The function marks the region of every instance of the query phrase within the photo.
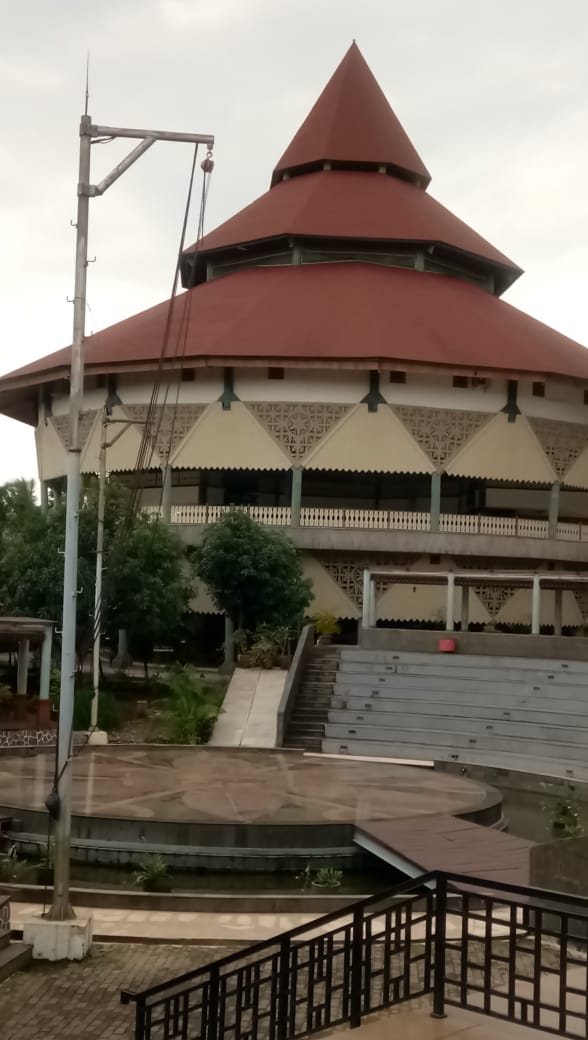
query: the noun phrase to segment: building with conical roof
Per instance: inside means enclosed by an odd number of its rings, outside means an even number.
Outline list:
[[[141,473],[143,506],[161,510],[192,541],[233,503],[247,508],[263,523],[282,526],[301,549],[314,590],[314,608],[352,621],[360,617],[364,566],[414,572],[416,581],[381,586],[374,610],[381,624],[529,626],[531,592],[517,578],[498,587],[491,573],[526,575],[582,570],[588,555],[588,354],[583,347],[505,303],[500,296],[522,274],[516,264],[440,204],[428,191],[430,175],[354,43],[272,172],[270,190],[185,251],[182,262],[183,293],[175,301],[166,339],[174,346],[159,364],[170,311],[167,301],[97,333],[87,341],[82,470],[96,472],[104,407],[126,423],[108,453],[107,470],[123,475],[134,469],[156,374],[163,379],[155,435]],[[63,484],[66,465],[69,349],[63,349],[0,379],[0,411],[35,426],[40,478],[48,486]],[[540,622],[546,629],[581,628],[588,619],[588,599],[572,589],[543,594]],[[459,594],[452,598],[453,619],[444,618],[443,588],[415,576],[467,568],[481,574],[464,607]],[[204,615],[216,609],[203,591],[193,608]]]

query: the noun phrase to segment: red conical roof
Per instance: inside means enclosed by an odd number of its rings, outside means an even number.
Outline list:
[[[389,104],[355,42],[353,43],[275,168],[272,179],[272,185],[280,180],[283,174],[315,168],[327,162],[365,168],[386,166],[418,186],[427,187],[431,177]]]

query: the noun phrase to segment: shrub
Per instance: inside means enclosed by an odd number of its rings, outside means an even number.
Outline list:
[[[553,809],[552,824],[552,829],[553,833],[558,834],[564,837],[577,837],[583,835],[583,828],[580,822],[577,805],[571,800],[565,799],[557,801]]]
[[[169,881],[169,870],[166,862],[161,855],[150,855],[140,862],[140,869],[134,874],[134,882],[145,891],[150,892],[169,890],[170,886]]]
[[[207,742],[210,737],[220,709],[218,696],[202,683],[195,670],[189,666],[178,666],[167,676],[167,683],[170,693],[167,715],[169,738],[173,743],[186,744],[201,744]]]
[[[79,731],[87,730],[90,725],[93,690],[76,682],[74,702],[73,723],[74,730]],[[117,728],[121,720],[120,708],[112,691],[106,690],[100,690],[98,710],[98,727],[104,730],[111,731]],[[51,674],[50,687],[50,699],[55,710],[59,711],[60,687],[60,669],[53,669]]]

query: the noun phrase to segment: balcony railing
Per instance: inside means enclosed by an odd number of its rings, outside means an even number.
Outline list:
[[[431,531],[431,517],[428,512],[324,507],[305,507],[300,510],[300,527],[316,528],[402,531]],[[440,514],[439,532],[448,533],[543,539],[549,538],[549,525],[546,520],[457,514]],[[206,525],[216,522],[234,506],[195,505],[178,505],[171,507],[171,523],[182,525]],[[243,511],[263,525],[287,527],[292,524],[292,509],[285,506],[242,506]],[[557,525],[556,539],[573,542],[588,542],[588,524],[562,522]],[[151,514],[160,514],[158,506],[147,506],[144,511]]]

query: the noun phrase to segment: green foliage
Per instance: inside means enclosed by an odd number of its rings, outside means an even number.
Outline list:
[[[134,882],[145,891],[160,891],[169,888],[169,870],[166,862],[161,855],[150,855],[140,862],[140,869],[134,874]]]
[[[143,515],[138,517],[132,532],[119,546],[115,544],[108,566],[112,578],[109,585],[108,610],[109,629],[113,632],[120,628],[126,629],[131,648],[142,661],[148,660],[156,643],[170,643],[175,639],[186,615],[193,592],[193,579],[192,566],[186,555],[182,542],[168,526],[158,520]]]
[[[318,868],[314,874],[311,867],[308,863],[303,872],[297,876],[302,882],[303,889],[307,889],[312,886],[319,887],[335,888],[340,886],[343,880],[343,870],[334,867],[326,866]]]
[[[552,831],[563,837],[580,837],[583,833],[583,828],[580,822],[578,809],[576,803],[569,799],[564,799],[556,802],[553,809],[552,822]]]
[[[26,492],[26,481],[0,487],[0,610],[6,614],[23,615],[58,620],[62,614],[63,582],[63,551],[65,539],[65,503],[57,500],[45,513]],[[94,591],[97,520],[97,481],[92,477],[86,483],[81,499],[79,517],[77,626],[78,651],[87,648],[91,639]],[[113,482],[107,486],[105,520],[105,549],[107,553],[123,516],[126,491]]]
[[[15,852],[13,850],[8,854],[0,857],[0,880],[9,883],[17,883],[22,881],[26,878],[30,871],[30,866],[27,861],[18,859]]]
[[[317,870],[312,883],[316,886],[333,888],[341,886],[343,878],[343,870],[332,867],[322,867]]]
[[[330,636],[339,635],[341,631],[341,627],[336,617],[328,612],[322,612],[312,617],[312,621],[317,634],[323,636]]]
[[[87,730],[90,726],[93,691],[89,686],[76,682],[74,702],[73,723],[74,730],[79,731]],[[108,732],[114,731],[119,725],[121,720],[120,707],[113,693],[106,689],[100,689],[98,712],[98,727]],[[59,709],[60,687],[60,669],[53,669],[51,673],[49,697],[55,710]]]
[[[219,713],[219,697],[202,683],[194,669],[189,666],[178,666],[169,673],[167,680],[170,693],[167,712],[168,731],[171,742],[179,744],[201,744],[208,741]]]
[[[122,538],[118,537],[126,510],[129,490],[110,480],[106,489],[105,514],[105,570],[103,590],[103,628],[113,636],[118,628],[126,628],[131,646],[142,660],[147,660],[156,642],[170,643],[178,639],[193,590],[193,567],[182,544],[166,525],[139,515]],[[35,503],[32,485],[23,480],[0,487],[0,614],[23,615],[59,620],[62,614],[63,582],[63,552],[65,537],[65,502],[55,501],[45,512]],[[77,614],[77,647],[80,654],[87,652],[92,641],[97,527],[97,480],[91,477],[86,481],[80,503]]]
[[[234,509],[207,530],[197,554],[197,572],[201,580],[206,583],[218,608],[227,614],[238,628],[256,631],[263,625],[289,627],[298,625],[311,599],[310,582],[304,578],[301,563],[295,548],[282,532],[265,529],[242,511]]]

